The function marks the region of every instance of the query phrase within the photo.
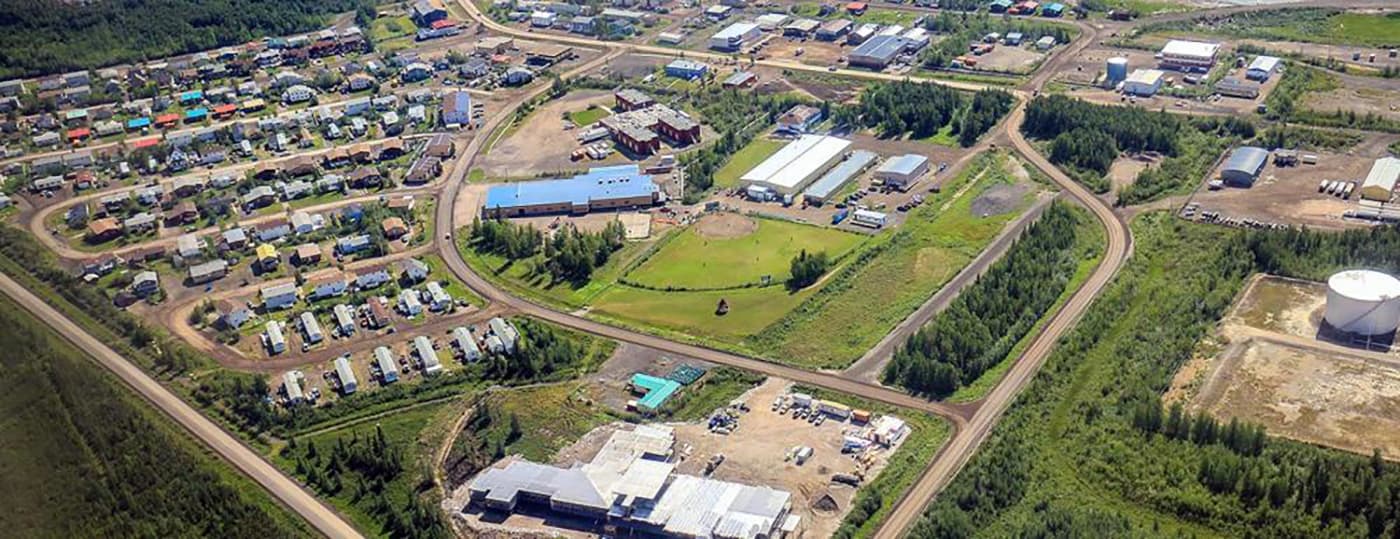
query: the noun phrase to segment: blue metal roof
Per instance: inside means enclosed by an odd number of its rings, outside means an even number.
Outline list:
[[[204,95],[202,91],[198,90],[194,90],[192,91],[185,92],[180,95],[180,101],[190,101],[202,99]]]
[[[142,117],[129,120],[126,125],[128,129],[132,129],[148,127],[151,123],[150,118],[146,117]]]
[[[207,114],[207,110],[203,108],[198,108],[186,111],[185,118],[187,119],[204,118]]]
[[[906,40],[900,36],[890,35],[876,36],[868,40],[853,51],[850,56],[857,56],[879,58],[886,62],[891,60],[902,51],[906,44]]]
[[[595,199],[623,198],[652,195],[659,189],[651,180],[651,176],[641,174],[638,165],[618,165],[594,168],[588,172],[571,178],[514,183],[493,187],[488,191],[485,204],[486,208],[507,208],[551,204],[570,203],[576,205],[587,205]]]

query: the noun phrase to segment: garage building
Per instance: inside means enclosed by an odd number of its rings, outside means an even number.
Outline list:
[[[730,25],[712,36],[709,43],[710,48],[722,51],[737,51],[761,36],[761,28],[757,23],[747,22],[741,22]]]
[[[1123,84],[1122,90],[1124,94],[1146,97],[1150,97],[1156,94],[1160,90],[1165,74],[1163,71],[1155,69],[1137,69],[1130,74]]]
[[[740,178],[740,187],[747,189],[753,187],[785,195],[793,195],[802,191],[825,171],[844,158],[850,145],[850,141],[830,136],[802,135],[756,166]]]
[[[888,160],[876,170],[875,177],[885,185],[893,186],[903,190],[916,181],[929,170],[929,161],[925,156],[914,154],[906,154]]]
[[[1235,149],[1227,160],[1221,172],[1221,179],[1228,185],[1239,187],[1250,187],[1257,179],[1269,156],[1269,152],[1263,148],[1246,146]]]
[[[1400,158],[1392,157],[1385,157],[1375,161],[1371,170],[1362,185],[1360,193],[1363,199],[1384,202],[1388,202],[1391,198],[1398,180],[1400,180]]]

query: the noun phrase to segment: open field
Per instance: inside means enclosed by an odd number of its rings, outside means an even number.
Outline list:
[[[754,138],[751,142],[732,156],[714,175],[714,186],[721,189],[736,187],[741,176],[786,145],[787,141],[777,140],[762,136]]]
[[[606,319],[610,318],[628,325],[639,324],[704,338],[716,338],[732,344],[777,321],[813,294],[811,287],[793,294],[781,286],[760,287],[710,291],[664,292],[624,286],[613,286],[597,297],[589,312]],[[723,315],[715,314],[719,300],[727,301],[729,312]]]
[[[672,287],[698,289],[730,287],[756,283],[764,276],[770,277],[774,284],[787,279],[789,262],[802,251],[813,253],[825,252],[831,259],[839,259],[861,242],[863,236],[834,229],[761,218],[753,218],[731,213],[709,214],[667,241],[663,247],[625,277],[630,281],[656,288]]]
[[[1324,113],[1330,113],[1335,111],[1350,112],[1360,115],[1374,114],[1392,121],[1400,121],[1400,83],[1392,79],[1383,79],[1333,74],[1342,84],[1325,91],[1305,93],[1301,102],[1305,108]]]
[[[610,115],[610,113],[605,106],[590,106],[586,108],[568,113],[569,119],[577,126],[582,127],[590,125]]]

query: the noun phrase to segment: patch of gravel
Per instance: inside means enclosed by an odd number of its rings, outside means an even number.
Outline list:
[[[998,184],[987,189],[971,202],[970,210],[974,216],[985,217],[1003,214],[1014,211],[1018,208],[1028,188],[1025,184],[1010,185],[1006,184]]]

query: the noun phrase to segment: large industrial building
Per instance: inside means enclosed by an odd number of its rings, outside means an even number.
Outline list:
[[[732,24],[713,35],[710,39],[709,44],[710,48],[717,50],[729,52],[737,52],[760,37],[761,31],[759,24],[751,22],[740,22]]]
[[[1387,202],[1392,198],[1394,190],[1400,177],[1400,158],[1394,157],[1385,157],[1375,161],[1372,168],[1361,186],[1360,193],[1362,199],[1383,202]]]
[[[741,187],[748,189],[753,188],[783,195],[793,195],[802,191],[825,171],[844,158],[850,146],[850,141],[830,136],[812,135],[802,135],[756,166],[740,178]]]
[[[622,208],[649,206],[662,202],[664,196],[649,175],[641,174],[637,165],[621,165],[617,166],[593,168],[588,173],[564,179],[510,183],[493,187],[488,191],[482,211],[483,218],[514,217],[549,214],[584,214],[591,211]]]
[[[1165,68],[1187,71],[1199,70],[1203,71],[1208,70],[1214,65],[1216,57],[1220,49],[1220,44],[1182,40],[1170,40],[1163,47],[1157,55],[1160,65]]]
[[[1388,274],[1367,270],[1348,270],[1332,275],[1327,282],[1327,301],[1324,319],[1331,328],[1341,332],[1366,336],[1392,334],[1400,324],[1400,281]]]
[[[503,467],[488,469],[477,476],[468,487],[472,504],[488,510],[514,512],[521,504],[567,515],[594,519],[602,524],[643,535],[685,538],[778,539],[795,534],[801,518],[791,514],[791,494],[785,491],[674,473],[676,464],[672,460],[675,437],[671,427],[638,425],[631,431],[615,431],[591,461],[565,469],[516,459]]]
[[[896,57],[905,50],[907,43],[903,37],[896,35],[877,35],[865,41],[849,54],[848,63],[853,66],[867,67],[873,69],[883,69],[893,62]]]
[[[1258,177],[1269,157],[1269,152],[1262,148],[1245,146],[1235,149],[1228,158],[1220,173],[1221,179],[1225,184],[1237,187],[1251,187]]]

